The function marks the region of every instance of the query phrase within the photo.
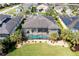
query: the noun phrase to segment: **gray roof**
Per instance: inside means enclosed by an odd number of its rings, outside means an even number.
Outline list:
[[[66,16],[60,16],[60,17],[64,23],[68,28],[73,29],[79,30],[79,16],[70,16],[72,17]]]
[[[42,28],[55,29],[59,29],[59,27],[58,27],[53,19],[53,17],[52,19],[49,15],[49,17],[38,15],[33,15],[35,16],[31,15],[33,16],[29,16],[23,25],[23,28]],[[51,21],[52,20],[54,21]]]
[[[0,34],[11,34],[14,30],[15,32],[15,30],[19,24],[20,24],[22,20],[21,21],[22,17],[18,16],[17,17],[11,18],[7,23],[3,23],[1,27],[0,28]]]
[[[13,29],[14,31],[17,26],[18,25],[19,25],[22,20],[21,21],[22,17],[18,16],[14,18],[13,18],[8,22],[6,24],[6,28],[10,35],[11,32],[12,34]]]
[[[6,28],[6,24],[4,22],[3,24],[0,28],[0,34],[9,34]]]
[[[0,24],[2,24],[2,22],[6,20],[8,18],[10,18],[10,15],[6,15],[0,14]]]

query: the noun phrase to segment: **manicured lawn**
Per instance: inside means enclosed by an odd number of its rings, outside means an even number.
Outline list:
[[[0,12],[13,7],[14,6],[16,6],[14,5],[12,6],[10,6],[0,9]]]
[[[7,14],[14,14],[15,11],[16,13],[16,9],[15,8],[13,9],[8,12],[5,13]]]
[[[7,55],[12,56],[72,56],[79,55],[79,52],[73,53],[75,52],[73,52],[68,48],[57,46],[51,46],[45,43],[39,43],[37,44],[25,45],[20,48],[15,50]]]
[[[0,9],[0,11],[4,11],[6,9],[12,8],[10,7],[12,6],[8,7],[7,7]]]

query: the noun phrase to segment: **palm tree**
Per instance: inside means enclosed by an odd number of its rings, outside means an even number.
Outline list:
[[[31,11],[33,13],[37,12],[36,11],[36,7],[34,6],[32,6]]]
[[[17,44],[21,42],[22,36],[21,32],[22,31],[18,30],[16,32],[11,35],[10,34],[10,39],[12,42],[16,42]]]
[[[70,41],[72,40],[74,35],[73,35],[72,31],[68,30],[62,30],[61,33],[60,38],[64,40],[72,42]]]
[[[57,19],[57,13],[54,9],[54,7],[50,7],[48,11],[46,13],[47,16],[52,16],[56,21]]]
[[[79,32],[75,32],[73,38],[72,42],[74,45],[74,46],[79,44]]]
[[[60,38],[64,40],[66,40],[67,36],[66,37],[67,31],[63,30],[61,32]]]
[[[64,16],[66,13],[66,8],[65,6],[61,12],[63,13]]]
[[[1,41],[1,42],[3,53],[8,53],[10,49],[12,46],[10,46],[11,42],[9,38],[9,36],[7,37]]]
[[[1,54],[2,50],[3,47],[1,41],[3,40],[0,40],[0,52]]]

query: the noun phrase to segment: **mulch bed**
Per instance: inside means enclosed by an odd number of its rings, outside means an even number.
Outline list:
[[[76,51],[79,51],[79,45],[77,45],[74,47]]]
[[[71,48],[71,50],[75,52],[78,51],[79,51],[79,45],[77,45]],[[72,49],[73,48],[75,49]]]

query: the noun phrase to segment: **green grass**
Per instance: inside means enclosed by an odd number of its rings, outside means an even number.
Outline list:
[[[8,6],[4,8],[0,9],[0,12],[13,7],[14,6],[16,6],[14,5],[12,6]]]
[[[0,12],[5,10],[11,8],[11,6],[9,7],[7,7],[0,9]]]
[[[7,14],[14,14],[15,11],[16,13],[16,9],[15,8],[13,9],[8,12],[5,13]]]
[[[79,52],[73,52],[68,48],[57,46],[51,46],[45,43],[37,43],[39,44],[26,45],[22,46],[21,48],[17,49],[12,52],[9,53],[8,56],[72,56],[79,55]]]

